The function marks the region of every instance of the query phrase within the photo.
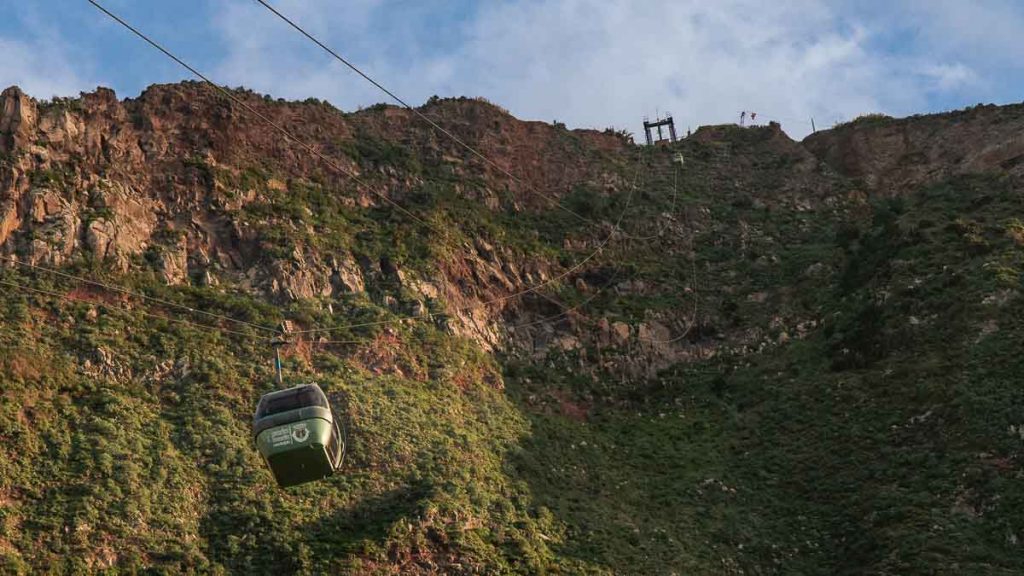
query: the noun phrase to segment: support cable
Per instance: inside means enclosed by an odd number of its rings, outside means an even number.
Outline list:
[[[261,331],[277,333],[276,329],[239,319],[194,308],[189,306],[150,296],[115,285],[105,283],[68,273],[55,269],[22,261],[15,258],[0,255],[0,259],[32,270],[44,272],[66,279],[73,280],[93,286],[135,297],[161,305],[205,316],[211,318],[244,325]]]
[[[500,172],[514,182],[522,186],[530,187],[518,177],[492,160],[414,107],[338,53],[302,27],[292,19],[282,13],[265,0],[254,0],[334,58],[343,64],[377,88],[396,102],[410,111],[438,131],[469,152]],[[555,197],[535,188],[531,188],[542,196],[553,202],[563,211],[586,223],[600,226],[598,222],[584,216],[566,206]]]
[[[137,314],[170,322],[186,325],[203,330],[220,333],[224,333],[251,338],[252,334],[235,330],[195,323],[188,320],[160,315],[113,305],[105,303],[99,305],[122,311],[129,314]],[[87,303],[93,303],[86,300],[72,298],[67,294],[33,287],[6,280],[0,279],[0,284],[20,290],[57,298],[68,302]]]
[[[95,0],[86,0],[112,19],[193,74],[212,86],[230,100],[265,122],[291,141],[296,143],[310,153],[323,161],[338,172],[357,182],[361,181],[359,175],[345,169],[331,158],[318,151],[316,148],[293,135],[290,131],[258,111],[223,87],[216,84],[207,77],[121,18],[107,9]],[[376,195],[399,211],[427,227],[443,235],[444,234],[384,194],[371,188],[370,192]]]
[[[295,142],[339,172],[348,174],[343,168],[331,159],[318,151],[311,145],[297,138],[289,131],[255,109],[224,88],[216,84],[206,76],[188,64],[126,21],[107,9],[96,0],[86,0],[103,13],[193,74],[212,86],[232,101],[270,125],[289,139]],[[623,234],[621,226],[622,220],[632,201],[636,188],[634,180],[634,186],[630,193],[626,207],[619,216],[610,232],[594,252],[554,278],[512,294],[486,301],[482,305],[490,305],[535,292],[574,273],[591,260],[604,248],[616,233]],[[444,237],[444,234],[382,193],[372,190],[371,191],[405,214]],[[345,329],[349,327],[326,328],[295,332],[296,334],[329,332]],[[397,320],[387,320],[363,325],[376,325],[395,322]],[[349,174],[352,180],[359,180],[359,175]],[[598,223],[586,220],[598,225]]]

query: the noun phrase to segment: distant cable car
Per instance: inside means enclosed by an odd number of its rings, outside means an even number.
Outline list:
[[[344,438],[341,431],[342,424],[334,415],[327,397],[317,384],[307,384],[265,394],[260,400],[254,416],[253,433],[258,448],[280,487],[288,487],[322,479],[331,475],[339,469],[343,460],[345,449]]]

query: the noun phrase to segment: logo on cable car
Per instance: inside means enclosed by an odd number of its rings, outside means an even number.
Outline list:
[[[310,431],[305,423],[301,423],[292,426],[291,436],[294,441],[301,443],[306,441],[309,437]]]

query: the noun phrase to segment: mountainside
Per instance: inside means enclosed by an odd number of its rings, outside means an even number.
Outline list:
[[[1023,440],[1024,236],[1019,105],[903,119],[865,118],[795,143],[777,127],[711,126],[671,146],[638,147],[624,134],[525,122],[480,99],[433,99],[419,109],[493,162],[469,154],[406,110],[382,105],[347,114],[314,99],[297,104],[235,89],[234,96],[329,159],[343,174],[207,85],[152,86],[138,98],[120,101],[109,90],[41,103],[12,88],[0,95],[0,338],[0,571],[207,573],[1019,574],[1024,521],[1019,457]],[[269,338],[282,322],[293,332],[284,352],[286,383],[319,382],[347,423],[349,450],[343,472],[325,481],[289,490],[277,489],[253,446],[250,417],[260,395],[274,388]]]

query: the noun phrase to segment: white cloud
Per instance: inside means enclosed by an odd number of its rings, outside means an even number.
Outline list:
[[[218,82],[233,85],[242,85],[280,97],[299,99],[310,97],[327,98],[344,107],[371,104],[382,99],[374,89],[341,64],[331,59],[306,39],[252,0],[234,0],[224,3],[216,17],[215,25],[223,35],[227,48],[226,56],[214,75]],[[316,36],[326,39],[344,55],[353,51],[360,51],[376,38],[370,20],[375,11],[383,4],[382,0],[357,0],[346,2],[343,10],[328,0],[285,0],[274,3],[275,7]]]
[[[82,63],[75,61],[76,52],[58,30],[53,18],[48,16],[42,6],[32,3],[14,3],[5,13],[9,23],[17,23],[21,33],[16,36],[0,36],[0,90],[15,84],[28,94],[38,98],[50,98],[54,96],[76,96],[88,83],[82,72]]]
[[[759,120],[778,119],[794,137],[808,133],[812,116],[820,127],[869,112],[903,114],[928,110],[933,95],[983,86],[984,76],[975,59],[957,57],[957,50],[924,50],[944,37],[949,45],[980,52],[986,27],[1009,43],[1024,27],[1024,21],[1009,17],[1010,4],[997,0],[972,12],[971,4],[946,0],[929,3],[903,2],[861,14],[852,4],[815,0],[799,0],[783,3],[760,0],[504,0],[478,4],[475,13],[459,24],[434,31],[434,37],[415,32],[418,18],[437,3],[427,0],[414,14],[401,8],[409,5],[386,0],[355,0],[339,10],[326,0],[281,0],[275,4],[415,105],[433,94],[483,96],[526,118],[563,121],[573,126],[637,128],[643,116],[670,109],[682,127],[736,121],[741,110],[757,111]],[[387,99],[375,89],[325,55],[250,0],[233,0],[224,4],[217,22],[229,48],[217,78],[289,98],[326,97],[347,110]],[[879,44],[894,26],[921,26],[912,45],[883,47]],[[434,43],[454,38],[447,49],[440,51]],[[973,22],[960,30],[956,22]],[[894,16],[894,23],[877,15]]]
[[[958,63],[954,64],[929,64],[922,70],[922,74],[928,78],[932,79],[934,88],[939,90],[946,91],[957,89],[977,81],[977,76],[973,70],[962,64]]]
[[[736,121],[741,110],[757,111],[759,120],[779,119],[795,136],[809,132],[811,116],[824,123],[895,105],[906,106],[916,100],[911,86],[867,50],[868,30],[846,26],[824,1],[806,0],[784,4],[745,0],[710,2],[667,0],[640,3],[623,1],[547,0],[509,2],[484,12],[474,24],[473,42],[458,56],[472,63],[466,72],[487,96],[526,116],[543,118],[555,115],[573,125],[635,127],[643,115],[670,109],[682,126]]]
[[[59,47],[59,43],[46,41],[23,41],[0,37],[0,89],[16,84],[27,93],[44,99],[54,96],[76,96],[85,83],[66,56]]]

